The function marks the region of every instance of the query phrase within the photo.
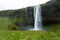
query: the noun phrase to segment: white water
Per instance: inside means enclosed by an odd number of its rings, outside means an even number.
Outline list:
[[[35,20],[34,24],[35,22],[34,26],[34,30],[41,30],[42,28],[42,21],[41,10],[41,6],[40,5],[36,5],[34,8],[34,16]]]
[[[32,29],[29,30],[42,30],[42,19],[41,10],[41,6],[40,5],[36,5],[34,8],[34,21],[35,19],[34,24],[34,28]]]

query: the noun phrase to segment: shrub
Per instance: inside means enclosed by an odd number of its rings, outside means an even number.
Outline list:
[[[19,27],[13,24],[10,24],[8,28],[10,30],[19,30]]]

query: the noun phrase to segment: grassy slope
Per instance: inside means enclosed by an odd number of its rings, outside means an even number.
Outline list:
[[[6,25],[11,23],[8,21],[8,18],[0,18],[0,40],[60,40],[60,24],[57,24],[51,25],[47,27],[48,29],[48,31],[1,31],[7,29],[8,25]]]
[[[48,29],[48,31],[54,32],[58,32],[56,33],[60,32],[60,24],[53,24],[47,27]]]
[[[52,32],[40,31],[0,31],[0,40],[60,40],[60,38],[59,34]]]

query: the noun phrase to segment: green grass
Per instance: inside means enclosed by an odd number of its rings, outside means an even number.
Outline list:
[[[11,21],[10,21],[8,17],[3,17],[1,18],[0,16],[0,40],[60,40],[60,24],[56,24],[47,26],[48,31],[47,29],[47,31],[43,30],[37,31],[21,31],[17,30],[15,31],[9,30],[15,27],[17,25],[12,24],[16,22],[16,20],[14,21],[15,20]],[[10,27],[10,29],[7,28]],[[11,20],[12,20],[12,19],[11,18]],[[8,31],[7,32],[7,30],[8,30]]]
[[[14,21],[12,18],[4,17],[0,17],[0,30],[11,30],[19,28],[13,23],[17,20],[14,19]]]
[[[60,24],[54,24],[47,26],[48,31],[53,32],[60,32]]]
[[[49,26],[49,30],[47,31],[41,31],[43,30],[37,31],[18,31],[20,30],[12,31],[8,31],[0,30],[0,40],[60,40],[60,27],[59,29],[60,25],[59,24],[57,25],[51,25]],[[54,32],[54,30],[55,30],[55,31]]]
[[[60,36],[56,33],[52,32],[40,31],[0,31],[0,40],[60,40]]]
[[[8,22],[8,17],[0,17],[0,30],[6,29],[5,30],[8,28],[9,20]]]

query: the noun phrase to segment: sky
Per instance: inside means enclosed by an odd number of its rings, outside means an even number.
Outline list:
[[[4,10],[15,9],[19,9],[31,6],[34,6],[40,4],[46,3],[46,2],[50,0],[0,0],[0,10]]]

